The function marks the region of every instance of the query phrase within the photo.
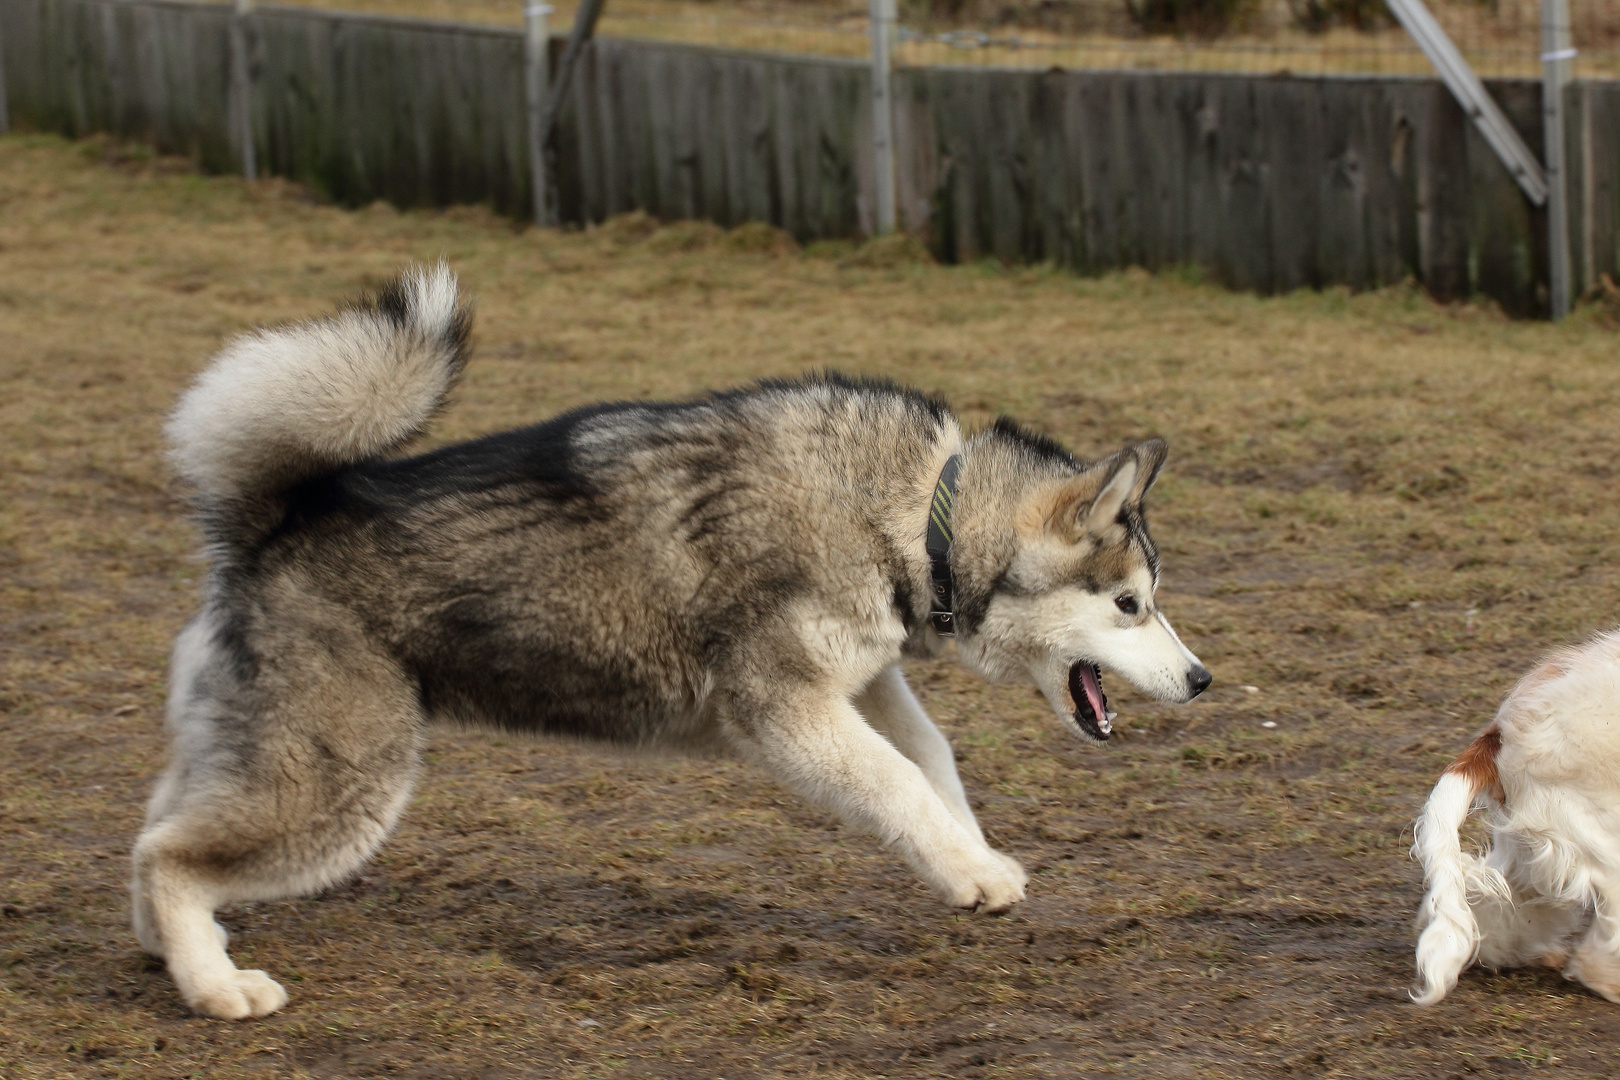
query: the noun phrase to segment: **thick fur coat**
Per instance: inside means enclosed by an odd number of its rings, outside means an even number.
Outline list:
[[[889,844],[952,906],[1000,911],[1022,899],[1026,876],[1014,860],[987,847],[961,786],[949,746],[911,694],[897,665],[903,653],[932,654],[944,643],[929,621],[934,584],[924,538],[944,464],[960,456],[949,563],[960,657],[989,678],[1038,684],[1064,722],[1094,742],[1110,731],[1097,671],[1108,667],[1159,698],[1187,701],[1210,681],[1153,603],[1159,563],[1141,505],[1166,453],[1154,440],[1090,464],[1006,421],[966,438],[942,402],[885,384],[819,376],[674,402],[582,407],[537,425],[405,458],[393,456],[439,409],[467,358],[470,316],[444,268],[410,273],[372,300],[316,323],[250,335],[226,347],[183,398],[169,426],[178,471],[192,486],[211,561],[201,609],[174,646],[169,714],[173,751],[135,850],[134,921],[142,946],[164,959],[192,1009],[223,1018],[265,1014],[287,999],[266,973],[235,969],[212,913],[222,903],[309,893],[353,872],[385,838],[407,801],[427,724],[442,721],[598,741],[633,749],[736,755]]]

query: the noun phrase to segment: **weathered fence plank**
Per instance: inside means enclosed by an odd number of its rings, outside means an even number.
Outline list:
[[[341,203],[362,203],[381,198],[406,207],[484,201],[507,213],[527,214],[531,207],[521,36],[504,31],[261,6],[250,21],[255,87],[254,114],[267,171],[305,181]]]
[[[1266,292],[1340,284],[1360,289],[1414,277],[1443,299],[1486,293],[1517,314],[1546,308],[1545,213],[1531,208],[1437,79],[1258,77],[1220,74],[932,68],[894,73],[899,218],[947,260],[1053,261],[1089,273],[1119,267],[1196,265],[1232,286]],[[580,224],[638,208],[659,217],[772,222],[803,241],[868,233],[873,225],[868,65],[862,62],[600,38],[586,48],[555,132],[561,218]],[[524,218],[531,204],[521,31],[263,6],[248,18],[255,143],[264,172],[294,177],[349,205],[383,198],[404,206],[479,201]],[[237,168],[226,6],[172,0],[0,0],[6,88],[14,123],[78,136],[104,130],[142,139],[221,171]],[[1620,83],[1571,86],[1572,210],[1577,287],[1620,268]],[[1542,146],[1538,83],[1499,80],[1488,87],[1530,146]]]
[[[163,3],[123,4],[60,3],[55,0],[6,0],[0,7],[5,32],[0,36],[10,109],[17,123],[79,137],[100,131],[113,131],[147,141],[162,151],[192,156],[211,169],[229,169],[232,164],[227,115],[229,84],[227,37],[229,12],[221,7]]]
[[[577,161],[575,186],[564,212],[566,220],[585,221],[636,208],[664,218],[703,217],[725,225],[765,219],[806,240],[858,232],[859,105],[866,76],[864,64],[808,62],[795,58],[600,38],[592,43],[576,75],[576,101],[582,102],[559,137],[563,156]]]
[[[1571,197],[1573,233],[1580,241],[1574,257],[1577,292],[1597,285],[1603,272],[1620,279],[1620,140],[1611,136],[1620,130],[1620,83],[1585,83],[1571,87],[1577,107],[1570,110],[1574,128],[1568,145],[1586,149],[1574,156],[1579,164],[1573,171],[1581,180],[1578,196]]]
[[[913,145],[902,157],[902,206],[907,227],[927,226],[940,257],[952,259],[1054,260],[1087,272],[1134,263],[1152,268],[1197,264],[1234,287],[1271,292],[1339,283],[1362,289],[1414,276],[1448,299],[1485,292],[1517,314],[1542,310],[1545,303],[1544,214],[1529,205],[1437,81],[1387,78],[1258,78],[1232,75],[929,69],[898,72],[902,140],[933,140],[932,156]],[[1540,138],[1536,83],[1502,80],[1490,88],[1531,146]],[[936,175],[907,176],[931,157]],[[1617,129],[1593,125],[1607,142]]]

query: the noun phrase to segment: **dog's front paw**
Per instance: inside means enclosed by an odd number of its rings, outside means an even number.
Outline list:
[[[200,1015],[221,1019],[236,1020],[263,1016],[281,1009],[289,999],[284,988],[261,970],[234,970],[228,979],[199,988],[195,995],[187,995],[187,1004],[192,1011]]]
[[[1015,876],[1021,889],[1028,884],[1028,873],[1018,860],[1004,853],[991,849],[991,853]]]
[[[947,903],[954,907],[989,913],[1002,913],[1024,899],[1027,874],[1019,863],[1005,855],[985,847],[958,875],[954,876],[941,891]]]

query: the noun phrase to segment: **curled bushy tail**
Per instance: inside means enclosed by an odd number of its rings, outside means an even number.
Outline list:
[[[1420,1006],[1438,1003],[1455,985],[1460,972],[1476,957],[1480,941],[1480,929],[1468,899],[1470,892],[1506,895],[1509,889],[1502,876],[1476,856],[1462,853],[1459,833],[1482,789],[1502,801],[1495,760],[1501,744],[1500,733],[1492,726],[1449,766],[1435,786],[1416,826],[1413,853],[1423,866],[1427,890],[1417,919],[1421,933],[1417,948],[1418,985],[1411,995]]]
[[[166,428],[178,472],[196,488],[204,514],[222,526],[277,502],[276,494],[310,477],[387,453],[418,434],[441,405],[466,362],[471,320],[451,270],[442,265],[412,269],[371,297],[328,318],[245,335],[226,345],[181,399]]]

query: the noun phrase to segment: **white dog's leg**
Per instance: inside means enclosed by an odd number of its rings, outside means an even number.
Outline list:
[[[918,766],[947,808],[974,836],[982,838],[982,832],[970,807],[957,771],[953,752],[945,737],[927,715],[906,682],[897,664],[885,669],[854,699],[855,706],[871,726],[888,737],[899,751]]]
[[[1534,862],[1516,835],[1497,832],[1492,850],[1483,861],[1469,859],[1477,868],[1470,876],[1470,900],[1480,931],[1478,959],[1482,966],[1499,970],[1529,965],[1563,967],[1574,939],[1588,917],[1583,906],[1542,892],[1534,876]]]
[[[1570,938],[1581,929],[1585,914],[1578,905],[1515,887],[1510,898],[1491,892],[1469,898],[1480,930],[1478,961],[1484,967],[1500,970],[1529,965],[1561,967],[1568,955]]]
[[[1620,890],[1599,884],[1595,910],[1590,928],[1575,950],[1563,972],[1565,977],[1578,981],[1609,1001],[1620,1004]]]
[[[851,703],[803,691],[790,696],[779,695],[769,708],[747,709],[751,715],[735,717],[732,726],[740,748],[793,790],[897,847],[921,877],[951,906],[1001,912],[1023,899],[1027,876],[1016,864],[991,850],[950,811],[922,770],[867,724]]]

